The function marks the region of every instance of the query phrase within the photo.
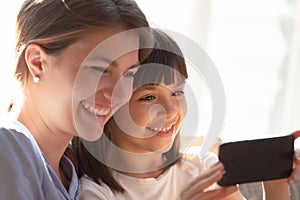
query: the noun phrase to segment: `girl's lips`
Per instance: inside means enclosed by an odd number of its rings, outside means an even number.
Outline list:
[[[162,128],[162,124],[158,123],[153,124],[148,126],[148,129],[152,130],[150,131],[161,132],[166,132],[170,130],[178,121],[178,118],[174,118],[173,120],[166,123],[165,123],[163,127]]]

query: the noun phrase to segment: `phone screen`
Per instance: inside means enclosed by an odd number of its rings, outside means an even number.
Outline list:
[[[224,164],[225,172],[222,179],[218,183],[219,185],[224,186],[232,185],[251,182],[261,181],[285,178],[289,177],[292,171],[293,164],[294,142],[294,138],[291,134],[287,136],[244,141],[225,143],[220,145],[219,152],[219,160]]]

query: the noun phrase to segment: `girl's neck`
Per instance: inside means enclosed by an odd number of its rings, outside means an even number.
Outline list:
[[[144,179],[149,178],[157,178],[161,175],[166,171],[166,168],[163,168],[161,169],[149,172],[141,173],[132,173],[128,172],[118,171],[118,173],[133,177],[138,178]]]
[[[103,135],[100,140],[100,143],[97,144],[101,146],[103,157],[96,158],[97,159],[118,172],[130,176],[140,178],[156,178],[162,174],[165,170],[166,163],[166,159],[161,152],[157,152],[137,153],[129,152],[120,148],[108,139],[106,135]]]

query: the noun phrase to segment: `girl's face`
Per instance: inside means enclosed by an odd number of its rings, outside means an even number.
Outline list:
[[[136,71],[139,64],[138,56],[139,40],[137,34],[124,34],[119,36],[108,42],[104,41],[110,37],[123,31],[117,28],[107,28],[102,30],[89,32],[84,38],[65,49],[59,56],[50,56],[45,65],[49,65],[46,69],[45,75],[38,84],[41,88],[39,96],[43,111],[41,112],[48,126],[52,129],[55,127],[56,131],[64,132],[69,134],[78,135],[87,140],[95,140],[101,136],[104,125],[112,115],[115,110],[128,101],[132,93],[132,88],[133,76]]]
[[[110,131],[112,139],[117,145],[123,149],[131,152],[140,153],[152,152],[156,151],[161,152],[167,152],[173,143],[173,141],[181,126],[182,120],[186,113],[186,105],[184,93],[184,83],[179,84],[166,85],[162,84],[147,84],[137,89],[133,94],[127,106],[123,106],[114,116],[115,122],[118,126],[110,126]]]

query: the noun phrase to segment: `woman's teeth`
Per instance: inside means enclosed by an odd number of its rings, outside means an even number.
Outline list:
[[[94,107],[94,105],[87,102],[83,102],[81,103],[84,108],[89,112],[93,114],[98,116],[102,116],[106,115],[110,112],[110,108],[98,108]]]

